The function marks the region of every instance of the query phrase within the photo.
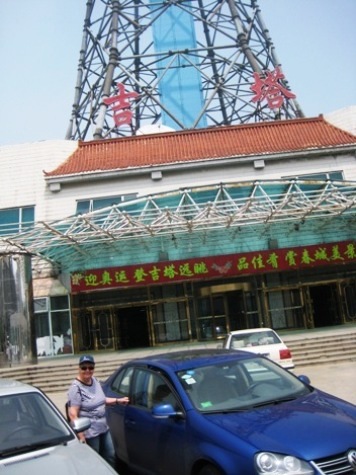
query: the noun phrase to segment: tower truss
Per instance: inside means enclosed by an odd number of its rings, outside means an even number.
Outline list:
[[[87,0],[86,10],[73,108],[66,138],[76,140],[86,140],[134,135],[148,129],[161,130],[167,127],[171,130],[193,129],[203,127],[240,124],[251,122],[302,117],[303,114],[291,92],[276,55],[275,49],[256,0]],[[276,70],[280,72],[278,85],[287,92],[280,107],[271,107],[266,100],[256,100],[252,87],[256,80],[265,78],[268,73]],[[130,115],[130,121],[115,121],[115,113],[108,103],[117,92],[119,86],[132,98],[121,107]]]

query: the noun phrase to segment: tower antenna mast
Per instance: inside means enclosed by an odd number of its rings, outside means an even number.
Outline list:
[[[146,127],[164,127],[174,130],[189,129],[304,117],[295,96],[290,89],[276,55],[274,46],[256,0],[87,0],[74,101],[66,139],[79,140],[110,138],[140,134]]]

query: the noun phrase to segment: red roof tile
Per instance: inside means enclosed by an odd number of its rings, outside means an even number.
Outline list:
[[[86,142],[79,142],[77,150],[62,164],[52,172],[45,172],[47,177],[65,176],[86,173],[94,173],[162,165],[196,162],[201,160],[287,153],[350,145],[356,145],[356,136],[337,128],[326,121],[321,117],[315,118],[275,121],[233,126],[225,126],[191,130]]]

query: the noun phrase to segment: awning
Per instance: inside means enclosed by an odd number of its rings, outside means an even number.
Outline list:
[[[287,238],[297,243],[315,244],[316,239],[330,242],[338,239],[354,239],[356,219],[356,182],[334,181],[271,180],[265,181],[222,183],[177,190],[146,196],[85,214],[48,222],[36,222],[29,230],[3,239],[3,245],[20,252],[30,253],[54,263],[67,272],[150,260],[151,263],[159,253],[169,252],[171,257],[181,258],[186,253],[197,255],[231,252],[232,247],[252,250],[272,239],[286,242]]]

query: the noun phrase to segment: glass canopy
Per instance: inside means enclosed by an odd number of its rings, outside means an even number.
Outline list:
[[[60,220],[35,222],[32,228],[24,232],[1,238],[0,245],[1,252],[23,252],[40,257],[51,262],[63,271],[70,271],[141,262],[152,262],[167,254],[171,260],[201,255],[213,255],[267,248],[272,239],[280,246],[303,245],[352,239],[355,234],[356,212],[356,182],[328,181],[272,180],[274,181],[229,182],[191,188],[184,188],[142,197],[85,214],[72,216]]]

